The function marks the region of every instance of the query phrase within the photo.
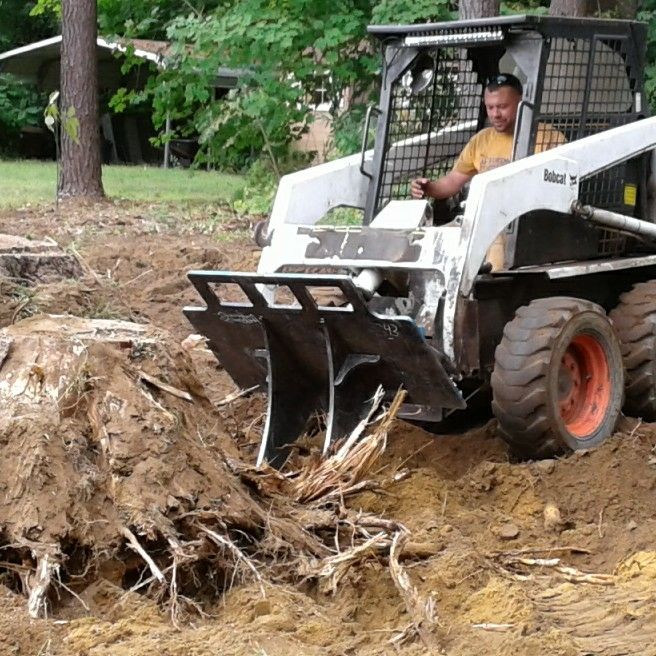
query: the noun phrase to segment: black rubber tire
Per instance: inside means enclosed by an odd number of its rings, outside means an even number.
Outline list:
[[[492,409],[499,423],[499,432],[518,456],[525,458],[541,458],[552,457],[568,451],[596,446],[613,433],[622,408],[624,389],[624,372],[619,341],[608,318],[601,307],[589,301],[567,297],[551,297],[536,300],[518,309],[513,320],[505,325],[503,337],[495,352],[495,365],[491,380],[493,394]],[[561,363],[568,347],[574,338],[582,335],[592,337],[601,348],[608,368],[610,388],[609,399],[606,411],[596,430],[582,439],[569,431],[560,414],[558,385]]]
[[[656,421],[656,280],[636,284],[630,291],[620,295],[620,303],[609,313],[619,338],[626,371],[625,400],[624,408],[627,415],[641,418],[649,422]]]
[[[268,220],[259,220],[255,225],[253,229],[253,239],[258,247],[263,248],[270,245],[271,241],[271,235],[268,234]]]

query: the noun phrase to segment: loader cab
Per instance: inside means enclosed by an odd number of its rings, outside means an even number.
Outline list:
[[[644,66],[645,26],[637,22],[528,16],[517,16],[469,21],[408,26],[372,26],[369,31],[379,39],[383,50],[384,70],[372,166],[366,173],[371,177],[364,218],[367,224],[392,200],[409,198],[409,182],[416,177],[436,178],[450,171],[467,141],[487,124],[483,100],[484,89],[490,77],[500,73],[512,73],[523,83],[523,96],[517,114],[512,159],[520,159],[536,151],[536,142],[545,125],[554,129],[550,133],[563,135],[568,142],[640,119],[647,113],[641,78]],[[625,252],[633,246],[625,236],[538,211],[519,218],[509,227],[505,242],[505,265],[507,269],[564,260],[614,256]],[[646,218],[647,159],[643,155],[582,181],[581,200],[592,205]],[[454,220],[460,210],[461,197],[447,206],[435,207],[436,223]],[[537,149],[547,150],[552,144],[542,143]],[[553,240],[556,231],[562,238]]]

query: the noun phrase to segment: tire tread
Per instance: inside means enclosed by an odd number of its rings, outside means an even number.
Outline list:
[[[495,365],[491,380],[493,394],[492,409],[499,423],[499,434],[520,457],[539,458],[551,457],[564,452],[565,446],[554,432],[548,406],[547,377],[553,345],[558,338],[564,325],[576,315],[588,312],[605,315],[604,309],[591,301],[567,297],[552,297],[535,300],[517,310],[514,318],[505,326],[502,339],[495,351]],[[656,300],[656,288],[653,295]]]
[[[620,303],[609,313],[622,347],[622,352],[626,373],[626,393],[624,410],[628,414],[649,421],[656,421],[656,279],[635,284],[631,290],[620,295]]]

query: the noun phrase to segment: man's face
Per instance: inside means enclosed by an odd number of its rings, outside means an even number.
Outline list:
[[[514,89],[508,86],[505,86],[493,91],[485,90],[484,98],[487,114],[492,126],[497,132],[504,133],[513,133],[519,103],[521,99],[521,95]]]

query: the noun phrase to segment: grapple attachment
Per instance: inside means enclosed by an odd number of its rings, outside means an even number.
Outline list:
[[[350,433],[369,410],[369,402],[379,385],[391,396],[402,386],[407,392],[407,407],[438,410],[465,407],[461,394],[444,370],[439,352],[430,345],[409,317],[376,315],[369,310],[362,295],[349,276],[290,274],[265,275],[246,273],[194,271],[187,274],[208,307],[188,307],[183,311],[197,331],[208,338],[210,347],[233,380],[242,388],[259,386],[268,390],[268,407],[258,464],[265,460],[279,467],[287,456],[290,444],[303,433],[308,419],[317,411],[326,414],[325,451],[333,440]],[[231,285],[240,288],[247,301],[230,303],[217,294],[217,288]],[[333,287],[344,301],[338,306],[322,305],[315,291]],[[284,289],[288,295],[285,302],[273,301],[264,289]]]

